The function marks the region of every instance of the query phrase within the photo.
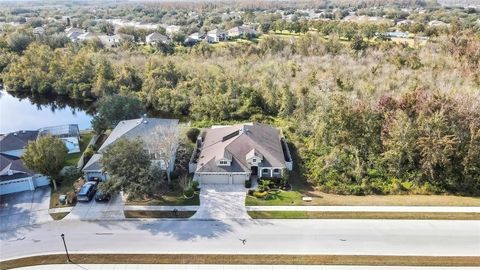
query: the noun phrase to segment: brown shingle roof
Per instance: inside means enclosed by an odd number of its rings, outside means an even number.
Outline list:
[[[266,124],[254,123],[249,123],[223,127],[213,128],[208,130],[206,134],[202,150],[198,161],[197,172],[246,172],[250,171],[250,166],[246,161],[247,155],[251,154],[253,149],[258,154],[264,157],[259,166],[264,167],[285,167],[284,156],[280,141],[280,135],[278,130]],[[232,154],[232,162],[231,166],[217,166],[215,161],[226,156],[225,153]],[[235,135],[235,131],[241,131],[235,136],[228,136],[232,134]]]

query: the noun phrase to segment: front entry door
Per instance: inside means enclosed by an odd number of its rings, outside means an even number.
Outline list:
[[[257,176],[258,174],[258,167],[256,166],[252,166],[251,169],[251,175],[253,175]]]

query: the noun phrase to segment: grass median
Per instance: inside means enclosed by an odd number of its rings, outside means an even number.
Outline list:
[[[129,210],[125,210],[124,213],[126,218],[188,218],[194,215],[196,211],[180,211],[176,212],[170,211],[149,211]]]
[[[248,214],[255,219],[397,219],[420,220],[480,220],[480,213],[464,213],[450,212],[446,213],[440,212],[331,212],[309,211],[248,211]]]
[[[368,255],[270,255],[249,255],[227,254],[70,254],[71,261],[75,264],[213,264],[236,265],[250,265],[254,264],[267,265],[357,265],[380,266],[459,266],[465,267],[476,266],[480,266],[480,257],[462,256],[390,256]],[[55,255],[35,256],[0,262],[3,270],[36,265],[57,264],[67,264],[64,253]]]

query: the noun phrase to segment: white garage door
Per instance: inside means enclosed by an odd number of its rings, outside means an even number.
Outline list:
[[[229,184],[229,175],[225,174],[226,175],[215,175],[211,174],[213,175],[201,175],[200,183],[205,184]]]
[[[27,179],[15,180],[0,182],[0,195],[8,194],[18,192],[30,190],[30,186],[29,182],[27,177]]]
[[[244,185],[245,184],[246,176],[244,175],[233,175],[233,184],[240,184]]]
[[[49,185],[49,179],[45,176],[41,176],[34,179],[34,185],[35,187],[39,187]]]

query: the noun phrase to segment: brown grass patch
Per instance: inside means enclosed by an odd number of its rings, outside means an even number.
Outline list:
[[[223,264],[230,265],[235,264],[288,265],[363,265],[380,266],[384,265],[395,266],[480,266],[480,257],[456,256],[387,256],[365,255],[246,255],[224,254],[71,254],[70,257],[73,263],[78,264]],[[6,261],[1,262],[1,269],[9,269],[28,266],[48,264],[62,264],[66,263],[66,258],[64,254],[58,254],[54,255],[36,256]]]

